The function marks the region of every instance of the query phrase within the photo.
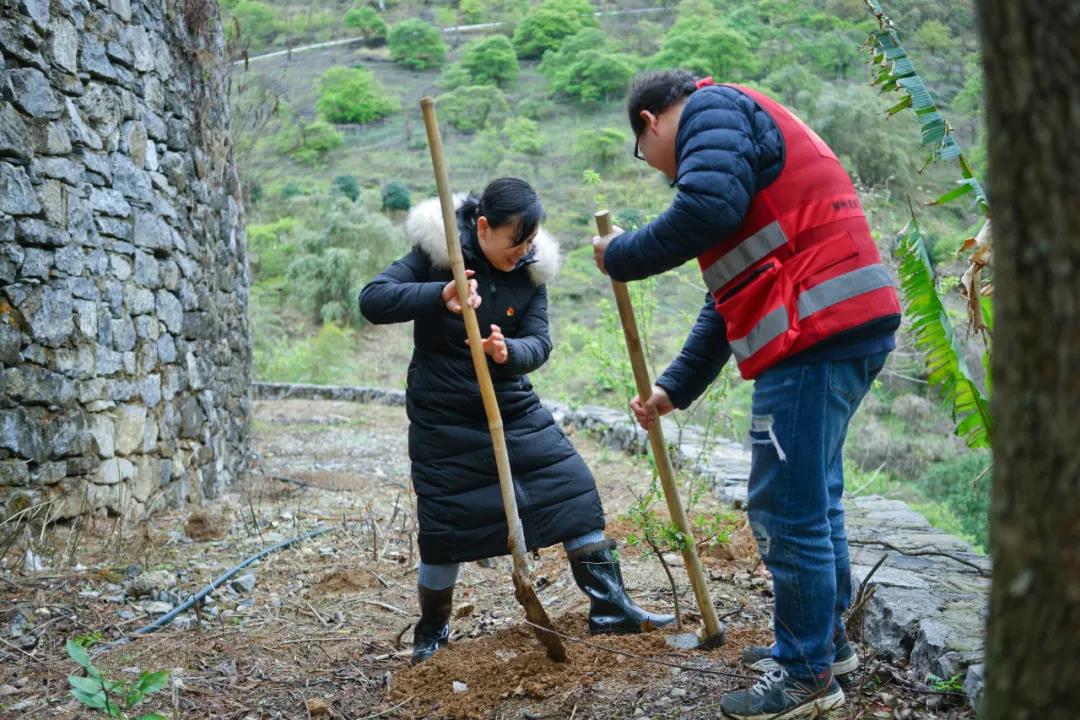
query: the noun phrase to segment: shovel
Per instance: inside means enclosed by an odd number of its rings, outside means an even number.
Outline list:
[[[704,624],[704,632],[667,636],[668,643],[679,648],[718,647],[724,644],[724,632],[712,603],[704,572],[697,553],[691,526],[682,504],[659,417],[654,416],[648,432],[655,461],[671,519],[685,540],[682,552],[684,562]],[[625,283],[611,280],[639,397],[643,404],[652,394],[652,385],[639,335],[632,303]],[[609,212],[605,210],[594,214],[599,236],[609,235],[613,230]]]
[[[546,649],[548,657],[557,662],[565,662],[566,656],[565,649],[535,591],[527,557],[522,525],[519,517],[501,416],[489,371],[475,312],[468,301],[468,286],[458,233],[456,217],[446,162],[433,99],[427,96],[420,101],[440,200],[451,267],[462,308],[469,344],[493,443],[503,503],[509,531],[508,544],[513,560],[512,577],[517,601],[522,605],[533,630]]]

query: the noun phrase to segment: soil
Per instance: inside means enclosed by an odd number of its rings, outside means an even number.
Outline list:
[[[237,720],[460,718],[715,718],[721,693],[753,681],[737,665],[743,646],[771,642],[771,584],[757,559],[752,537],[740,518],[726,543],[700,546],[715,607],[726,624],[727,644],[716,650],[676,650],[664,641],[675,629],[639,636],[588,636],[588,601],[575,585],[561,548],[543,549],[534,565],[537,594],[564,640],[568,657],[564,665],[548,660],[514,599],[508,558],[465,565],[459,577],[450,645],[420,666],[409,667],[418,559],[403,409],[336,402],[281,401],[255,403],[255,458],[249,479],[202,506],[167,510],[139,523],[101,516],[63,525],[4,528],[10,551],[0,557],[4,604],[0,605],[0,718],[90,718],[69,693],[66,676],[78,670],[63,650],[66,639],[82,636],[92,644],[131,638],[94,658],[104,675],[130,684],[141,671],[169,670],[170,684],[138,707],[134,715],[156,711],[170,718],[217,718]],[[618,540],[626,588],[640,605],[660,613],[673,611],[671,587],[655,556],[624,541],[636,529],[625,513],[650,476],[645,461],[603,448],[585,432],[572,438],[595,474],[608,517],[607,535]],[[273,553],[244,571],[255,573],[256,585],[249,593],[226,584],[212,593],[210,602],[155,633],[130,637],[134,630],[154,620],[146,600],[126,597],[122,588],[128,577],[144,570],[167,570],[177,581],[168,591],[184,598],[254,552],[323,525],[333,531]],[[845,686],[849,704],[832,717],[971,718],[953,697],[919,690],[904,671],[866,656],[863,670]],[[687,631],[701,622],[680,557],[669,556]],[[22,569],[27,548],[44,560],[46,570],[30,574]],[[694,514],[732,511],[707,498],[694,507]]]

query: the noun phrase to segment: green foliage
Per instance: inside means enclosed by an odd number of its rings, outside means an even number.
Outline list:
[[[437,106],[440,118],[462,132],[475,132],[504,117],[509,113],[509,105],[503,92],[493,85],[463,86],[437,97]]]
[[[963,455],[936,463],[931,464],[926,471],[917,481],[918,489],[923,496],[945,505],[959,520],[961,532],[983,548],[989,547],[990,483],[990,475],[987,471],[992,461],[989,453],[978,452]]]
[[[523,7],[527,4],[518,0],[460,0],[459,10],[466,22],[473,24],[496,22],[506,22],[514,25],[521,19]]]
[[[542,57],[546,51],[559,48],[564,39],[576,33],[584,27],[596,27],[595,9],[589,0],[546,0],[535,7],[516,28],[513,37],[513,44],[519,57],[533,59]]]
[[[811,108],[806,119],[836,153],[845,167],[866,187],[888,187],[898,196],[910,190],[915,183],[919,167],[914,155],[918,149],[917,143],[905,135],[896,133],[896,122],[870,110],[879,104],[873,89],[855,85],[839,86],[830,84],[823,87],[814,98],[808,99]]]
[[[318,333],[294,342],[281,342],[279,338],[262,352],[256,352],[256,374],[261,379],[274,382],[329,384],[340,382],[349,374],[356,342],[352,333],[331,321],[323,323]]]
[[[382,197],[382,207],[385,209],[403,211],[409,210],[411,206],[411,196],[408,187],[400,182],[394,181],[389,183],[383,188]]]
[[[387,96],[380,83],[369,70],[362,68],[352,68],[341,66],[328,68],[319,80],[318,87],[320,95],[316,103],[316,109],[326,120],[336,123],[350,123],[365,124],[384,117],[397,109],[396,101]]]
[[[929,382],[940,390],[956,424],[956,431],[971,448],[985,448],[991,446],[992,430],[989,403],[968,369],[953,327],[939,295],[935,274],[922,239],[916,219],[912,216],[910,223],[897,240],[895,254],[899,262],[898,269],[908,317],[916,345],[925,358]]]
[[[381,40],[386,38],[388,27],[386,23],[374,8],[367,6],[356,6],[347,11],[344,17],[344,26],[359,31],[366,41]]]
[[[277,135],[278,149],[299,162],[306,164],[313,164],[323,159],[332,150],[339,148],[343,143],[342,135],[331,125],[320,119],[305,125],[295,124],[286,124]]]
[[[461,68],[467,75],[471,85],[505,85],[515,80],[518,76],[519,68],[516,54],[510,40],[502,35],[495,35],[471,42],[463,48],[460,64]]]
[[[612,127],[595,128],[578,131],[575,147],[575,155],[590,166],[605,167],[611,164],[622,154],[628,152],[629,136],[625,131]]]
[[[103,711],[107,717],[127,720],[133,716],[128,713],[148,696],[163,689],[168,684],[169,674],[166,670],[152,673],[144,672],[134,681],[125,687],[123,683],[104,677],[91,661],[85,649],[94,641],[81,637],[67,640],[66,647],[69,657],[86,672],[86,676],[72,674],[68,676],[72,696],[87,708]],[[134,720],[167,720],[164,716],[157,713],[142,714]]]
[[[390,30],[388,38],[391,56],[394,61],[406,67],[416,70],[423,70],[439,65],[445,57],[447,48],[438,30],[427,22],[413,18],[397,24]]]
[[[360,194],[360,189],[356,178],[351,175],[341,175],[336,177],[332,181],[332,186],[355,203],[359,200]]]
[[[503,135],[508,138],[510,146],[513,151],[527,155],[541,155],[544,151],[544,142],[539,130],[539,124],[532,120],[524,117],[512,117],[507,120],[503,127]]]
[[[672,26],[663,39],[660,52],[649,61],[650,66],[657,68],[682,68],[704,75],[713,75],[717,81],[744,81],[756,74],[757,64],[747,42],[742,35],[726,25],[722,19],[710,16],[699,17],[683,16],[680,12],[680,19]]]
[[[583,103],[594,103],[622,97],[636,68],[632,62],[613,50],[604,33],[596,28],[587,28],[565,39],[559,48],[546,53],[540,67],[541,71],[550,80],[553,92],[576,100]]]
[[[296,252],[296,248],[292,241],[299,222],[293,216],[286,216],[272,222],[263,224],[247,224],[247,231],[250,261],[257,279],[262,279],[283,277]]]
[[[253,49],[261,48],[271,43],[282,27],[276,10],[264,3],[257,0],[240,0],[227,12],[230,17],[223,22],[227,42],[242,42],[249,41]],[[239,25],[239,36],[236,32]]]
[[[291,293],[301,301],[301,308],[312,315],[314,319],[323,320],[327,311],[338,315],[346,308],[351,308],[358,294],[357,279],[359,275],[359,258],[355,249],[340,247],[330,247],[321,252],[299,255],[289,265],[286,274]],[[325,307],[332,304],[331,310]],[[339,316],[335,320],[345,319]]]

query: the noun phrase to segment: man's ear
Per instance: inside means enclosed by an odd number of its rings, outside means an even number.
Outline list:
[[[658,117],[649,111],[647,110],[641,110],[639,115],[645,123],[646,127],[655,130],[657,125]]]

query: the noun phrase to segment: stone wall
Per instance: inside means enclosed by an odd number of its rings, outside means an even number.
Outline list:
[[[9,511],[47,501],[51,518],[104,508],[113,513],[137,513],[150,507],[213,495],[244,471],[249,430],[250,352],[246,313],[249,280],[242,212],[228,129],[227,88],[220,25],[210,0],[0,0],[0,509]]]

